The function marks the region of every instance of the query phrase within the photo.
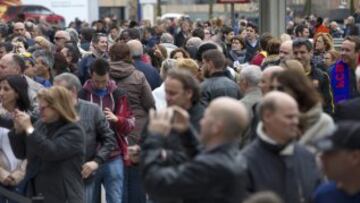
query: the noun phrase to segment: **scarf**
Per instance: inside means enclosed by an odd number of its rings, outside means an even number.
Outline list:
[[[331,70],[330,74],[331,80],[331,85],[333,92],[334,99],[335,103],[339,103],[340,101],[350,99],[351,97],[350,77],[349,72],[350,72],[350,68],[347,64],[342,61],[338,61],[335,65],[335,67]]]

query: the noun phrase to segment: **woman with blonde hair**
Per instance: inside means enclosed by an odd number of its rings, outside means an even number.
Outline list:
[[[84,202],[84,189],[81,172],[81,167],[84,161],[85,155],[85,136],[82,129],[77,122],[78,118],[71,93],[63,87],[56,86],[49,89],[44,89],[39,92],[38,97],[39,102],[40,118],[36,123],[32,123],[28,114],[16,109],[14,116],[14,129],[9,132],[10,143],[14,151],[15,156],[20,159],[28,159],[28,164],[25,178],[29,183],[27,186],[27,195],[34,196],[41,194],[45,197],[44,203],[64,203],[62,202],[75,203]]]

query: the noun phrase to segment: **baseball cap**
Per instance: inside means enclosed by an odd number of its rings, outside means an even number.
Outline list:
[[[360,122],[352,121],[344,121],[338,123],[334,131],[325,137],[315,141],[314,142],[313,144],[315,148],[322,152],[327,152],[339,150],[360,150]]]

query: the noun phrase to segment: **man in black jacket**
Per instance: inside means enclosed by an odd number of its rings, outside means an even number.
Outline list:
[[[313,82],[313,83],[321,95],[323,99],[323,108],[325,112],[330,114],[334,113],[334,101],[331,89],[330,80],[329,76],[326,72],[322,71],[320,67],[316,67],[311,61],[312,56],[313,52],[313,48],[311,42],[307,39],[299,38],[293,41],[293,54],[294,58],[300,62],[303,66],[305,73]]]
[[[200,88],[198,83],[189,71],[185,70],[170,70],[167,75],[165,82],[164,80],[165,86],[165,92],[167,105],[168,107],[176,105],[184,109],[189,113],[190,117],[190,121],[193,127],[198,131],[200,130],[200,121],[203,116],[205,109],[200,103]]]
[[[320,182],[320,174],[317,168],[314,156],[302,146],[292,142],[298,136],[299,112],[296,101],[290,95],[280,92],[275,91],[267,94],[260,105],[259,113],[261,121],[258,125],[257,132],[258,138],[244,148],[243,154],[246,158],[248,168],[246,189],[248,193],[255,193],[261,191],[270,191],[274,192],[282,198],[284,202],[299,203],[310,202],[311,195]]]
[[[206,79],[201,83],[201,104],[206,107],[212,100],[218,97],[225,96],[231,97],[235,99],[241,99],[241,95],[239,86],[233,81],[226,76],[226,67],[225,56],[219,50],[215,49],[211,49],[206,51],[206,52],[202,54],[202,67],[201,67],[203,75]]]
[[[62,86],[68,89],[73,95],[76,110],[80,118],[80,125],[85,132],[86,146],[85,152],[86,158],[85,162],[82,167],[82,175],[85,181],[85,203],[93,203],[94,187],[94,174],[102,163],[103,163],[109,158],[110,154],[116,147],[116,139],[114,133],[111,129],[109,123],[101,109],[95,104],[93,104],[84,100],[78,99],[78,93],[82,87],[79,79],[74,75],[70,73],[64,73],[54,77],[54,85]]]
[[[178,107],[174,107],[166,109],[160,112],[151,111],[148,128],[148,133],[142,146],[141,165],[142,163],[142,176],[146,190],[152,198],[159,202],[175,202],[179,201],[192,203],[203,202],[233,203],[242,201],[244,197],[244,171],[246,164],[242,156],[239,154],[237,141],[238,137],[247,125],[248,121],[245,107],[236,100],[229,98],[222,97],[213,101],[206,110],[201,123],[200,141],[203,146],[203,151],[199,153],[189,160],[182,163],[171,164],[172,155],[167,153],[165,143],[166,137],[170,135],[171,130],[176,130],[182,132],[188,131],[189,125],[188,115],[186,111]],[[182,144],[186,143],[191,133],[181,135]]]

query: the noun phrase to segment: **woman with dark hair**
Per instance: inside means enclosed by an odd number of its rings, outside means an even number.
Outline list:
[[[303,144],[309,147],[311,142],[322,137],[331,131],[334,127],[334,123],[332,118],[328,114],[324,113],[321,104],[322,100],[320,95],[316,89],[313,83],[308,79],[304,73],[298,70],[290,69],[280,72],[274,73],[271,79],[271,89],[285,92],[292,96],[297,102],[300,112],[300,121],[299,126],[300,132],[299,143]]]
[[[81,59],[81,54],[77,46],[71,43],[67,43],[61,51],[61,52],[64,56],[66,59],[67,64],[68,62],[68,68],[70,72],[76,75],[78,74],[78,64],[80,57]]]
[[[189,53],[184,49],[182,48],[176,48],[178,49],[174,49],[170,54],[170,58],[173,59],[191,58],[190,57]]]
[[[274,65],[279,65],[280,61],[280,55],[279,57],[281,42],[280,40],[276,38],[273,38],[268,41],[267,46],[265,49],[267,53],[267,56],[263,61],[261,65],[261,69],[263,70],[269,66]]]
[[[241,64],[245,63],[245,56],[246,54],[245,43],[244,39],[239,36],[236,36],[232,38],[230,42],[231,42],[231,49],[229,52],[229,58],[235,65],[233,66],[237,67],[240,63]]]
[[[9,130],[13,127],[13,116],[15,111],[18,110],[30,112],[31,106],[28,94],[28,85],[24,77],[13,75],[15,76],[8,76],[0,80],[0,100],[3,108],[3,112],[0,118],[0,184],[10,190],[16,191],[22,193],[23,191],[23,185],[19,183],[23,180],[25,173],[26,161],[19,160],[16,158],[10,145],[8,134]],[[7,201],[5,197],[0,196],[0,202],[4,203]]]
[[[28,85],[25,78],[21,76],[14,75],[12,76],[8,76],[0,80],[0,99],[3,110],[0,117],[0,127],[11,128],[13,127],[12,114],[16,109],[27,112],[31,112],[31,104],[28,93]]]

